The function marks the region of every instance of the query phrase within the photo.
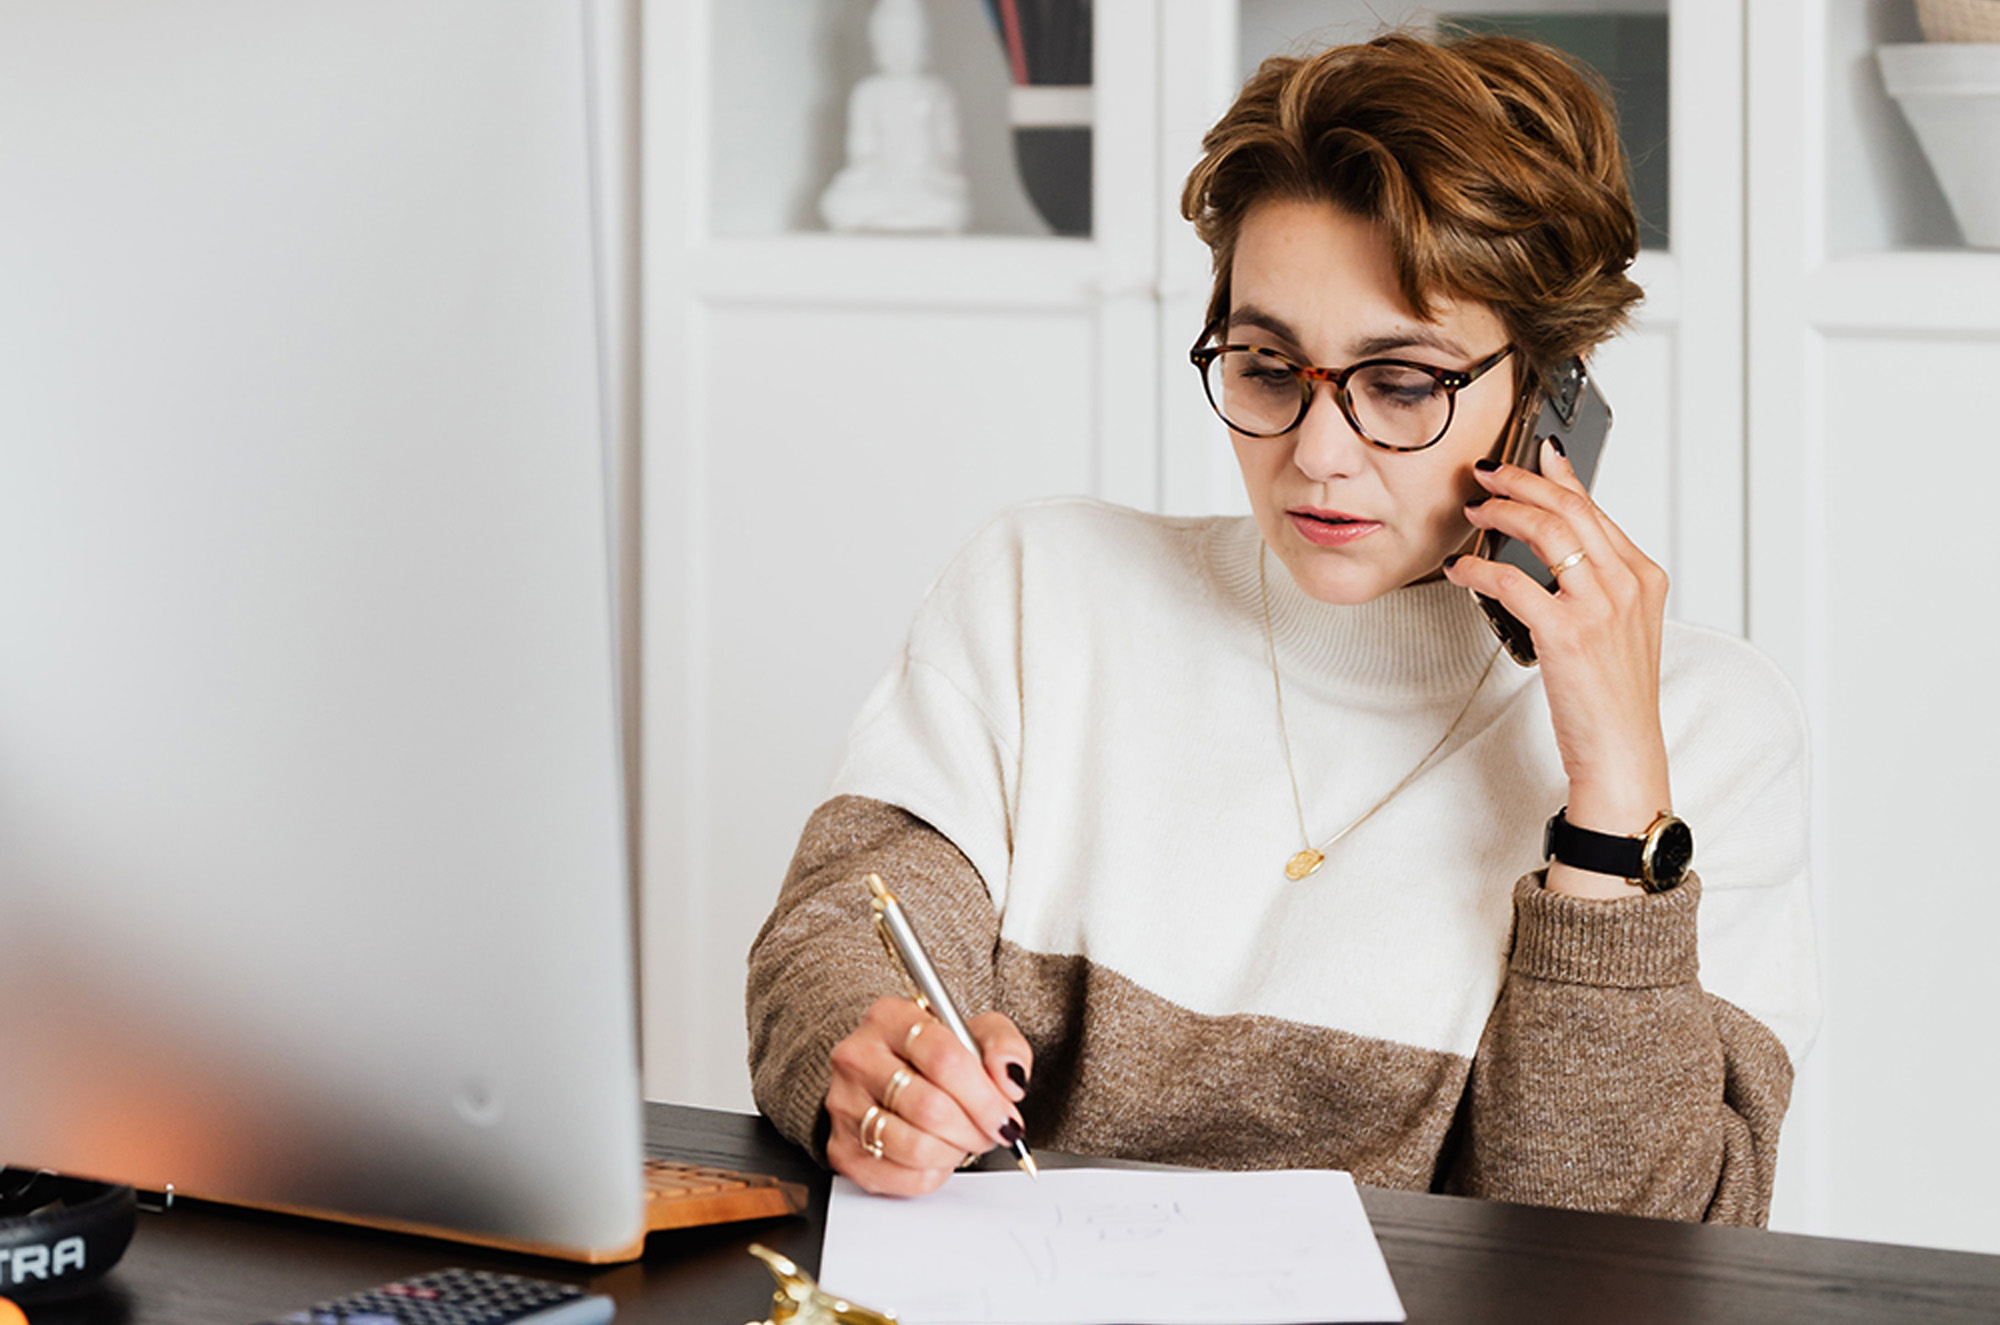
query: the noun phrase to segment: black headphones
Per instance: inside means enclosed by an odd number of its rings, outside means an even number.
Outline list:
[[[72,1296],[88,1289],[120,1259],[135,1229],[136,1209],[135,1189],[28,1170],[0,1168],[0,1296],[23,1304]]]

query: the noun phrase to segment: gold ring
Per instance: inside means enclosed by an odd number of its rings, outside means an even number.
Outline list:
[[[1580,548],[1551,566],[1549,570],[1552,580],[1559,580],[1560,574],[1587,559],[1587,552]]]
[[[879,1106],[871,1105],[864,1114],[858,1129],[858,1133],[865,1151],[877,1160],[883,1159],[883,1135],[889,1115]],[[869,1135],[872,1127],[874,1136]]]
[[[908,1031],[903,1042],[903,1054],[907,1057],[915,1041],[929,1023],[924,1020],[918,1020]]]
[[[914,1079],[910,1072],[902,1068],[898,1068],[889,1081],[882,1097],[882,1106],[891,1113],[896,1112],[897,1102],[901,1093]]]

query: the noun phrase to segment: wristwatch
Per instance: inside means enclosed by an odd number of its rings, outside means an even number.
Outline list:
[[[1667,892],[1682,883],[1694,855],[1694,838],[1688,826],[1670,812],[1662,811],[1642,836],[1609,835],[1569,824],[1565,806],[1546,822],[1543,858],[1587,871],[1626,878],[1649,893]]]

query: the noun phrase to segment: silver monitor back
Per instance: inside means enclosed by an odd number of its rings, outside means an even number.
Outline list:
[[[600,272],[594,234],[587,16],[577,0],[310,0],[274,6],[259,0],[0,0],[0,968],[0,1159],[238,1202],[431,1225],[567,1248],[622,1247],[640,1235],[641,1138],[607,515]]]

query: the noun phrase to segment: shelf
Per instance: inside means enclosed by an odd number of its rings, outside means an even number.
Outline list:
[[[1823,332],[1865,333],[1973,335],[2000,338],[2000,253],[1944,250],[1843,257],[1829,262],[1808,278],[1805,303],[1810,324]]]
[[[709,240],[690,264],[692,291],[705,301],[741,305],[1002,309],[1076,309],[1092,307],[1106,298],[1147,292],[1141,289],[1112,288],[1103,281],[1099,249],[1091,240],[1004,236],[896,237],[805,234]],[[1639,255],[1629,273],[1648,292],[1639,314],[1642,323],[1671,323],[1680,317],[1681,296],[1678,264],[1672,254],[1648,249]]]
[[[761,238],[715,240],[703,245],[691,267],[692,290],[705,300],[722,303],[890,308],[1015,309],[1072,309],[1092,307],[1106,294],[1099,277],[1100,257],[1096,246],[1089,240],[1042,237],[971,236],[901,237],[804,234]]]

